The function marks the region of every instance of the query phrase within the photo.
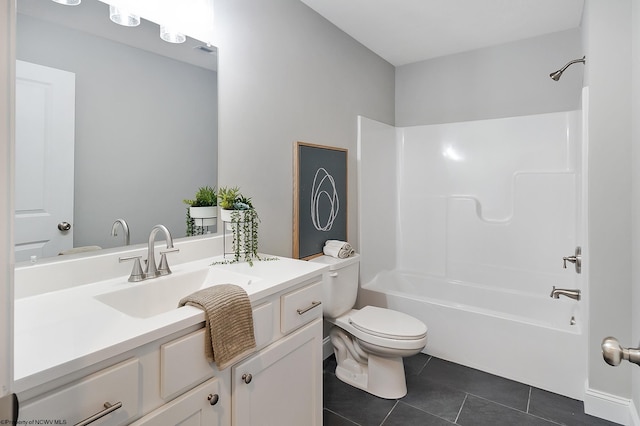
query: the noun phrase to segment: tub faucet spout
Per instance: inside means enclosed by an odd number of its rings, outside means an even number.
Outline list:
[[[552,291],[550,295],[550,297],[555,299],[559,299],[560,295],[562,295],[575,300],[579,301],[581,298],[581,290],[577,289],[558,289],[554,286],[553,285]]]

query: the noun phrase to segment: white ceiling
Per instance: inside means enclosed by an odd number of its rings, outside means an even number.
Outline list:
[[[584,0],[300,0],[352,37],[395,66],[505,43],[579,27],[581,22]]]

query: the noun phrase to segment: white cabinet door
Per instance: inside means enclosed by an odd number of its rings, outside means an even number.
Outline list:
[[[230,424],[229,416],[231,404],[230,397],[226,387],[222,384],[220,378],[213,378],[148,414],[136,422],[131,426],[205,426],[226,426]]]
[[[238,426],[313,426],[322,424],[322,319],[316,319],[308,325],[274,343],[247,360],[232,367],[232,386],[233,390],[232,411],[233,425]]]

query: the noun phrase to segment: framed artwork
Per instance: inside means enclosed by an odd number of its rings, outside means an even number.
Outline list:
[[[295,145],[294,160],[294,172],[293,257],[301,259],[310,259],[323,254],[323,247],[326,240],[347,240],[347,165],[348,149],[312,144],[298,141]]]

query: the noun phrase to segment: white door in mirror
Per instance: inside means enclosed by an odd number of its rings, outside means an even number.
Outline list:
[[[16,172],[15,205],[16,209],[15,226],[16,261],[27,261],[33,256],[44,257],[57,255],[73,246],[73,225],[75,109],[75,74],[65,71],[16,60]]]

